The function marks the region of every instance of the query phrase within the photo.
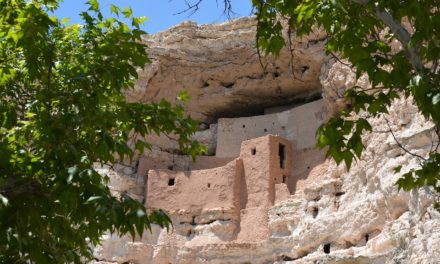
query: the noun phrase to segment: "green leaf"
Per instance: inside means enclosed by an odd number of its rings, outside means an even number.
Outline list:
[[[408,191],[412,189],[415,185],[415,182],[413,176],[413,171],[409,171],[411,172],[406,173],[400,178],[398,179],[397,183],[399,190],[403,189],[404,191]]]
[[[86,3],[90,6],[89,10],[95,11],[99,11],[99,4],[98,0],[90,0]]]
[[[179,101],[186,102],[190,100],[191,98],[186,90],[181,90],[183,91],[180,91],[177,97],[177,98]]]
[[[402,167],[402,165],[400,165],[393,168],[394,173],[399,173],[401,171]]]
[[[70,18],[62,18],[61,20],[61,24],[66,25],[64,24],[68,24],[70,22]]]
[[[346,165],[348,170],[351,168],[352,163],[353,159],[353,155],[348,151],[344,151],[342,154],[343,159]]]
[[[130,18],[132,15],[132,9],[129,7],[125,7],[123,8],[122,9],[122,13],[125,17],[126,18]]]
[[[119,8],[116,6],[112,4],[110,6],[110,12],[116,15],[119,15]]]

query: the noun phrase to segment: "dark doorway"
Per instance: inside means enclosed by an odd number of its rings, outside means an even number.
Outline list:
[[[283,144],[279,144],[279,154],[280,164],[280,168],[284,168],[285,166],[285,146]]]

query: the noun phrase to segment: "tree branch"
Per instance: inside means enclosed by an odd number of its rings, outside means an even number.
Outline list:
[[[179,12],[172,14],[174,15],[178,15],[186,13],[189,13],[188,17],[189,16],[191,16],[200,9],[200,4],[204,1],[202,0],[198,0],[194,3],[190,3],[186,0],[185,1],[185,5],[186,3],[187,8]],[[232,9],[232,5],[231,0],[223,0],[224,4],[224,8],[223,12],[229,20],[231,18],[231,14],[235,14]],[[217,6],[219,0],[216,0]]]
[[[417,51],[414,47],[410,47],[409,44],[411,37],[407,30],[397,21],[391,16],[391,14],[384,10],[379,10],[379,8],[375,6],[375,15],[382,20],[383,23],[389,27],[391,31],[395,34],[396,38],[401,42],[406,51],[407,56],[413,67],[416,72],[422,73],[423,69],[424,68],[419,55]]]
[[[199,6],[203,0],[198,0],[196,3],[192,4],[187,1],[185,1],[187,8],[177,13],[172,14],[174,15],[178,15],[189,12],[190,13],[189,16],[190,16],[199,10]]]
[[[404,147],[403,146],[397,139],[393,132],[391,128],[390,123],[388,119],[384,117],[387,123],[387,125],[389,129],[389,131],[393,137],[398,146],[402,149],[407,153],[422,160],[426,161],[427,159],[417,154],[411,152]]]
[[[374,10],[375,16],[381,20],[385,25],[389,27],[391,31],[401,43],[404,48],[406,52],[406,55],[412,66],[415,71],[419,73],[422,73],[424,67],[417,51],[415,47],[410,47],[409,43],[411,39],[411,36],[407,30],[396,20],[394,18],[391,14],[384,9],[380,9],[375,5]],[[369,4],[370,0],[353,0],[353,2],[363,5]]]

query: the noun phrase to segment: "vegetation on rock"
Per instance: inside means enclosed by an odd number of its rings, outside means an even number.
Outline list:
[[[111,10],[116,16],[131,22],[129,26],[114,18],[104,18],[96,0],[88,1],[89,9],[81,14],[84,25],[65,25],[66,21],[57,19],[48,15],[58,7],[58,0],[0,0],[0,226],[0,263],[80,263],[86,258],[92,258],[91,247],[98,244],[102,235],[107,231],[123,234],[140,235],[154,223],[167,228],[171,222],[161,211],[148,214],[142,204],[126,195],[119,198],[112,196],[107,186],[108,178],[97,173],[94,164],[107,164],[130,159],[150,145],[141,138],[152,133],[174,134],[178,137],[181,149],[193,156],[204,150],[199,144],[190,140],[190,135],[197,130],[197,123],[185,115],[181,105],[173,106],[165,101],[153,104],[130,103],[125,100],[124,91],[133,87],[137,74],[136,70],[149,62],[141,36],[146,33],[139,29],[144,19],[133,17],[130,8],[120,9],[112,5]],[[179,99],[186,100],[187,96],[183,93]]]

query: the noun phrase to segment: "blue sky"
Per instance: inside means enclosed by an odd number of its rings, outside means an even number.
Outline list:
[[[228,19],[223,14],[223,0],[203,0],[199,10],[191,16],[189,13],[181,14],[176,14],[186,9],[185,0],[99,0],[101,8],[105,15],[109,15],[110,4],[113,4],[121,8],[130,6],[133,10],[134,16],[147,16],[148,20],[142,28],[150,34],[165,30],[185,20],[191,20],[200,24],[215,23],[221,22]],[[60,18],[70,18],[70,23],[77,23],[81,22],[80,18],[78,14],[87,9],[86,0],[64,0],[60,7],[54,14]],[[250,0],[232,0],[233,11],[236,13],[235,17],[249,16],[252,10]],[[186,0],[190,3],[194,3],[198,0]]]

